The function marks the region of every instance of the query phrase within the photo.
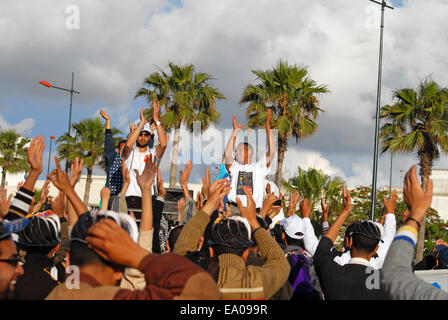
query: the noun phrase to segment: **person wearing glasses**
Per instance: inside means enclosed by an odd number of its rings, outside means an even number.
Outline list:
[[[16,246],[12,238],[10,233],[6,232],[6,230],[3,223],[0,223],[0,300],[11,299],[15,288],[15,282],[19,276],[23,275],[24,271],[20,263],[20,259],[17,250]]]
[[[126,192],[126,201],[129,213],[133,213],[139,226],[141,215],[141,190],[137,182],[136,175],[136,170],[140,175],[143,171],[147,160],[151,156],[153,161],[160,162],[166,149],[167,143],[166,135],[159,118],[160,106],[158,101],[153,101],[153,123],[149,125],[143,114],[143,109],[141,109],[140,116],[140,122],[137,126],[131,133],[128,138],[126,144],[122,150],[121,155],[126,167],[129,171],[130,183]],[[157,196],[157,176],[154,180],[152,194]],[[159,143],[153,147],[154,139],[154,131],[156,129]]]

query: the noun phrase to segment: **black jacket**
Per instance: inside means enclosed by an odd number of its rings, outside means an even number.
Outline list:
[[[17,300],[42,300],[52,291],[54,287],[61,283],[65,280],[65,272],[64,267],[60,264],[54,265],[53,260],[45,256],[31,253],[26,254],[26,261],[23,266],[24,274],[17,279],[14,292],[14,298]],[[53,266],[57,269],[57,277],[53,278],[51,274]]]

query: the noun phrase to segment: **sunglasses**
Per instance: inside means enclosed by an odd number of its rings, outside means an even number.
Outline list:
[[[9,264],[14,267],[16,267],[21,261],[19,257],[20,256],[14,256],[9,259],[0,259],[0,262],[4,262]]]
[[[144,133],[142,132],[138,135],[143,136],[147,136],[148,137],[152,135],[149,133]]]

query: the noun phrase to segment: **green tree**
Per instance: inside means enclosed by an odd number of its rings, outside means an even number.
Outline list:
[[[9,129],[4,131],[0,131],[0,165],[2,168],[2,172],[1,189],[5,188],[6,180],[6,174],[9,173],[13,174],[21,172],[27,172],[29,169],[29,165],[27,159],[26,149],[26,145],[30,140],[21,136],[19,133],[12,129]]]
[[[72,125],[74,132],[73,136],[68,135],[67,133],[57,139],[57,149],[58,157],[67,161],[72,162],[76,157],[84,159],[84,166],[87,170],[87,174],[84,197],[83,202],[88,205],[90,190],[92,180],[93,168],[96,166],[105,169],[104,156],[104,137],[105,125],[103,125],[98,117],[91,119],[86,119]],[[112,132],[114,136],[121,132],[116,128],[111,128]],[[118,142],[119,138],[115,137],[116,142]]]
[[[315,81],[309,77],[308,72],[306,67],[299,67],[295,65],[289,65],[287,61],[280,60],[276,66],[269,70],[252,70],[252,73],[256,75],[260,83],[255,85],[250,83],[245,89],[240,100],[240,104],[249,103],[246,113],[248,120],[248,127],[253,128],[264,127],[266,122],[268,109],[272,110],[272,129],[278,129],[278,163],[276,175],[276,184],[281,186],[282,176],[282,170],[284,159],[288,144],[288,140],[291,136],[295,136],[296,142],[312,135],[317,129],[316,119],[324,110],[320,108],[320,102],[317,97],[320,94],[328,93],[329,90],[326,85],[317,85]]]
[[[370,213],[371,211],[371,187],[361,186],[349,191],[352,199],[353,207],[352,211],[340,231],[339,235],[339,239],[342,240],[347,226],[356,221],[363,219],[371,219]],[[434,248],[436,239],[443,239],[444,241],[448,241],[448,235],[446,232],[447,222],[443,220],[435,209],[431,208],[425,216],[426,241],[424,245],[424,253],[427,254],[431,253]],[[379,222],[384,214],[386,214],[383,203],[383,198],[389,199],[388,187],[384,187],[383,189],[377,189],[377,199],[375,211],[376,213],[374,220]],[[401,197],[397,197],[395,216],[396,214],[397,228],[403,221],[403,215],[406,210],[406,205]],[[338,244],[342,246],[342,241]],[[334,219],[334,216],[328,220]]]
[[[161,118],[163,126],[166,130],[174,129],[173,147],[172,160],[170,174],[170,188],[174,188],[176,182],[180,128],[182,123],[192,131],[194,121],[200,121],[201,125],[201,131],[207,130],[211,122],[217,123],[220,114],[215,106],[218,100],[225,99],[225,96],[212,85],[212,75],[205,73],[196,72],[193,64],[179,65],[169,62],[169,74],[161,69],[153,73],[143,80],[143,87],[138,90],[135,95],[135,99],[142,97],[146,99],[149,107],[144,114],[148,118],[152,118],[152,103],[155,99],[159,100],[161,107]]]
[[[446,110],[448,103],[448,90],[440,86],[429,77],[419,82],[418,89],[405,88],[394,91],[393,95],[394,103],[390,105],[383,106],[380,111],[380,116],[385,122],[381,129],[379,134],[382,144],[382,152],[416,152],[419,160],[420,171],[419,172],[422,179],[422,187],[426,191],[426,182],[431,175],[433,165],[435,160],[439,158],[440,153],[448,153],[448,114]],[[420,261],[423,257],[425,234],[425,220],[424,220],[419,231],[417,246],[416,260]]]

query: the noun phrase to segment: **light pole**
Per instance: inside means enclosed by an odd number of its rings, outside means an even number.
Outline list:
[[[55,86],[46,81],[41,81],[39,82],[40,84],[49,88],[53,88],[62,90],[70,92],[70,106],[69,117],[68,130],[67,132],[70,137],[71,122],[72,106],[73,95],[74,93],[78,94],[81,92],[76,91],[73,89],[74,83],[74,72],[72,72],[72,78],[71,85],[71,89],[62,88],[62,87]]]
[[[50,144],[49,155],[48,159],[47,174],[48,176],[49,172],[50,160],[51,156],[52,142],[54,138],[55,140],[55,136],[50,136]]]
[[[69,137],[70,136],[71,126],[72,103],[73,99],[73,95],[74,93],[78,94],[81,92],[76,91],[73,89],[74,85],[74,72],[72,72],[72,76],[71,87],[70,89],[63,88],[61,87],[55,86],[46,81],[39,81],[39,84],[49,88],[53,88],[58,89],[69,92],[70,94],[70,103],[69,116],[68,129],[67,133]],[[66,171],[68,171],[69,163],[68,159],[67,161],[66,159]]]
[[[373,222],[375,214],[376,192],[377,173],[378,153],[378,142],[379,120],[379,114],[381,99],[381,93],[382,71],[382,65],[383,43],[384,19],[384,12],[386,7],[391,9],[395,9],[388,5],[385,0],[383,0],[380,2],[373,0],[368,0],[375,3],[381,5],[381,15],[380,38],[379,59],[378,76],[377,93],[376,116],[375,132],[374,149],[373,175],[372,182],[371,208],[371,218]]]

